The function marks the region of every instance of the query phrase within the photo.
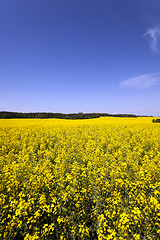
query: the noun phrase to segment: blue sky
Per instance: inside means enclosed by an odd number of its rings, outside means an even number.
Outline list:
[[[160,0],[154,0],[67,0],[0,0],[0,110],[27,112],[36,112],[40,111],[49,112],[61,112],[65,113],[80,112],[132,113],[160,116]]]

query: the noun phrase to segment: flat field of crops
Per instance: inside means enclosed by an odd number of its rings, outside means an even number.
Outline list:
[[[152,118],[124,118],[104,117],[104,118],[85,120],[31,119],[12,119],[0,120],[0,238],[9,240],[16,239],[33,240],[37,239],[72,240],[88,239],[95,240],[112,239],[119,240],[160,239],[160,123],[152,123]]]

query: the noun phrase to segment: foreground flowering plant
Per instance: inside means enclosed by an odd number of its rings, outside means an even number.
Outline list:
[[[0,131],[1,135],[0,142],[0,239],[23,239],[27,240],[40,239],[71,239],[75,240],[84,239],[115,239],[119,240],[128,239],[160,239],[160,128],[158,124],[153,124],[151,118],[116,118],[106,117],[97,119],[83,120],[58,120],[54,119],[40,120],[33,119],[25,120],[16,119],[12,120],[0,120]]]

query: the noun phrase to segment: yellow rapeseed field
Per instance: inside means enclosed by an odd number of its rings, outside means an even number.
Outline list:
[[[104,118],[85,120],[31,119],[18,119],[0,120],[0,239],[14,240],[19,239],[29,240],[42,239],[46,240],[50,239],[57,240],[61,239],[72,240],[89,239],[94,240],[113,239],[117,240],[160,239],[160,124],[152,122],[152,118],[120,118],[104,117]]]

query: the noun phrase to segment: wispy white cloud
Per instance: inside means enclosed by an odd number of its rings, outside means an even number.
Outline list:
[[[160,73],[153,73],[151,74],[147,74],[141,75],[131,78],[128,79],[121,82],[120,85],[123,88],[127,87],[142,88],[148,88],[152,86],[157,85],[160,81]]]
[[[160,48],[160,28],[156,27],[152,28],[147,29],[146,34],[145,32],[144,36],[148,36],[150,40],[150,46],[153,52],[154,52],[158,53]]]

